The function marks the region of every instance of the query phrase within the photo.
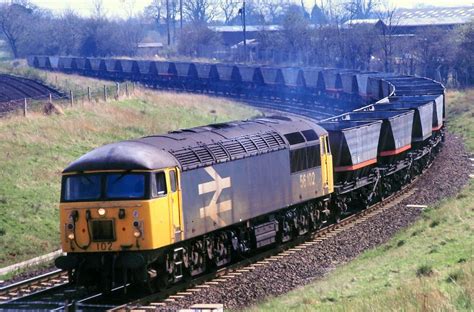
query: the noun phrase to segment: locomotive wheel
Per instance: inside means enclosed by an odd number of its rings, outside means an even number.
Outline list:
[[[157,281],[157,288],[160,289],[165,289],[169,288],[172,284],[173,280],[167,272],[163,272],[158,276]]]
[[[148,279],[144,288],[145,288],[148,293],[151,294],[155,293],[159,290],[159,286],[157,282],[157,279],[151,279],[153,280]]]
[[[334,211],[334,212],[331,217],[331,221],[336,224],[341,222],[341,218],[342,213],[338,206],[337,207]]]
[[[154,268],[150,267],[149,267],[147,271],[147,280],[142,283],[142,287],[149,293],[151,294],[156,293],[159,289],[159,281],[157,276],[157,272]]]

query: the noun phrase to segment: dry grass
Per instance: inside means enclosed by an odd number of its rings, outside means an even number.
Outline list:
[[[58,248],[57,205],[59,194],[60,173],[67,164],[86,152],[98,146],[108,143],[152,134],[163,133],[180,128],[187,128],[215,122],[243,119],[259,114],[256,110],[227,100],[199,95],[180,94],[137,89],[132,97],[104,103],[76,103],[74,107],[65,107],[65,115],[46,116],[32,111],[27,118],[16,116],[0,119],[0,164],[2,180],[0,184],[0,241],[2,242],[0,250],[0,267],[54,250]],[[81,80],[67,75],[69,81],[88,83],[93,83],[88,77]]]

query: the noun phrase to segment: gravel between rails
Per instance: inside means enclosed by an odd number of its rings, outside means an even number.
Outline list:
[[[15,275],[12,277],[8,279],[1,282],[0,283],[0,287],[5,287],[9,285],[41,275],[57,270],[53,263],[45,267],[41,268],[33,269],[35,270],[30,271],[26,269],[20,273]]]
[[[257,268],[252,271],[204,289],[192,295],[179,299],[163,308],[163,310],[175,310],[179,308],[187,308],[194,304],[203,303],[223,303],[226,308],[242,308],[256,303],[267,297],[280,295],[323,276],[337,266],[348,262],[364,251],[386,242],[397,232],[415,222],[421,214],[422,209],[406,207],[407,203],[425,205],[432,204],[446,197],[453,196],[468,182],[470,162],[462,140],[454,135],[447,133],[444,147],[429,170],[415,182],[414,186],[418,189],[416,193],[399,204],[359,224],[317,244],[282,259]]]

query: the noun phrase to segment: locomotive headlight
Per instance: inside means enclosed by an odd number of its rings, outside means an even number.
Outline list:
[[[69,240],[74,240],[75,236],[74,233],[69,233],[71,234],[67,234],[69,235],[67,236]]]
[[[98,209],[98,213],[100,216],[104,216],[106,214],[106,210],[104,208],[100,208]]]
[[[141,232],[138,230],[134,230],[133,235],[135,236],[133,237],[139,238],[141,236]]]

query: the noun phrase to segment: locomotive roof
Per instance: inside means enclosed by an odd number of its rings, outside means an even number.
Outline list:
[[[247,157],[267,152],[288,148],[289,144],[285,137],[285,134],[313,129],[318,137],[328,133],[312,120],[301,117],[273,116],[265,118],[259,118],[250,120],[216,124],[170,132],[166,134],[149,136],[132,140],[118,142],[102,146],[89,152],[70,164],[63,172],[66,173],[99,170],[151,170],[178,166],[183,171],[236,159]]]

